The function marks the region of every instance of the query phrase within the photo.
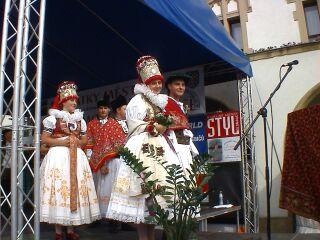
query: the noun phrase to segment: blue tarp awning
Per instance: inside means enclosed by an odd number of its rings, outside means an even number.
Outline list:
[[[201,0],[123,0],[119,1],[77,0],[47,0],[46,17],[43,74],[44,80],[45,96],[53,95],[57,84],[63,80],[73,80],[78,83],[80,90],[88,89],[136,78],[135,61],[143,54],[155,56],[159,61],[162,71],[166,72],[198,65],[217,62],[217,70],[230,69],[235,73],[241,72],[247,75],[252,76],[250,63],[242,51],[237,48],[205,1]],[[221,78],[215,80],[221,83]]]
[[[216,17],[211,9],[209,9],[206,1],[198,0],[200,1],[188,0],[164,0],[160,1],[148,0],[143,1],[151,8],[190,36],[196,41],[225,61],[242,71],[249,76],[252,76],[252,70],[248,60],[240,49],[239,50],[233,41],[232,41],[222,25]]]

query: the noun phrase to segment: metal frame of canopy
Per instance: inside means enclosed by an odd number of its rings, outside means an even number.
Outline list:
[[[39,190],[40,186],[39,179],[40,155],[41,113],[42,69],[45,17],[46,0],[5,0],[3,28],[1,45],[0,74],[0,144],[1,151],[0,160],[3,160],[3,151],[11,151],[12,166],[17,166],[11,168],[11,191],[7,192],[1,182],[4,169],[0,164],[0,208],[8,207],[11,211],[11,216],[6,216],[1,210],[0,239],[10,230],[11,239],[22,239],[24,234],[32,234],[35,239],[40,239],[39,204]],[[244,205],[245,213],[244,220],[247,232],[258,232],[258,212],[256,196],[257,190],[255,172],[254,139],[252,133],[242,146],[243,169]],[[251,98],[251,90],[249,78],[239,80],[239,96],[243,131],[252,119]],[[10,147],[2,145],[2,131],[12,129],[12,143]],[[25,146],[23,138],[29,131],[33,131],[34,141],[31,146]],[[6,114],[12,116],[12,125],[8,126],[1,125]],[[27,174],[33,179],[32,186],[27,187],[23,177]]]

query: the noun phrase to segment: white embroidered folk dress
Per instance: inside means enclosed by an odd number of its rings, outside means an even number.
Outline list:
[[[40,169],[40,221],[52,224],[71,225],[75,225],[88,224],[100,218],[99,204],[90,167],[86,156],[82,149],[77,148],[77,167],[76,171],[77,181],[77,210],[72,212],[70,209],[70,162],[69,147],[58,146],[56,147],[51,147],[42,162]],[[73,124],[73,126],[77,126],[76,122],[80,122],[81,132],[84,135],[87,129],[85,121],[83,119],[83,113],[77,110],[74,114],[58,110],[54,110],[48,113],[51,115],[43,120],[44,130],[50,133],[54,131],[56,127],[57,119],[60,119],[68,124]]]
[[[149,100],[155,105],[163,109],[166,103],[167,96],[161,94],[157,95],[152,93],[145,85],[141,86],[141,87],[137,84],[135,88],[135,92],[137,95],[131,99],[126,109],[126,118],[129,130],[127,142],[125,146],[138,158],[143,161],[144,166],[147,166],[149,171],[153,172],[150,178],[160,180],[162,184],[168,184],[165,182],[166,176],[165,169],[156,161],[153,158],[147,157],[148,153],[146,153],[142,150],[143,146],[153,145],[156,148],[163,151],[163,155],[161,159],[166,161],[170,164],[178,164],[182,165],[174,150],[170,146],[168,143],[170,140],[161,135],[155,137],[150,135],[145,129],[149,122],[145,120],[152,111],[151,107],[145,99]],[[141,193],[141,181],[136,173],[134,173],[128,165],[122,160],[114,183],[106,216],[108,218],[124,222],[129,222],[138,223],[145,222],[145,217],[149,215],[146,205],[146,198],[149,196]],[[164,200],[159,198],[157,201],[162,207],[166,208],[166,204]]]
[[[109,173],[105,174],[102,174],[100,170],[96,173],[97,177],[97,187],[96,189],[99,200],[100,212],[101,212],[101,216],[103,219],[106,215],[108,207],[113,184],[117,174],[120,162],[120,158],[115,158],[106,162],[105,163],[105,164],[109,170]]]

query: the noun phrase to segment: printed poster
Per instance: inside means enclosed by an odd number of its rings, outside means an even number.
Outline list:
[[[237,110],[233,112],[223,112],[211,114],[207,114],[207,137],[208,153],[211,161],[216,163],[241,161],[241,149],[234,150],[234,147],[240,138],[240,114]]]

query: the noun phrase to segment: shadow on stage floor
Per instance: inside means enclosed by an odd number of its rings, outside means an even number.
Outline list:
[[[124,229],[116,233],[108,233],[108,223],[104,222],[97,222],[90,225],[85,225],[75,228],[76,232],[80,235],[81,240],[96,240],[100,239],[107,240],[138,240],[137,234],[134,228],[130,226],[125,226]],[[267,240],[266,234],[247,234],[225,233],[214,233],[209,232],[205,233],[198,233],[198,240]],[[320,234],[287,234],[282,233],[280,234],[272,234],[272,240],[320,240]],[[54,239],[54,226],[46,224],[41,224],[41,240],[50,240]],[[156,240],[162,240],[162,231],[157,229],[156,234]],[[33,239],[33,236],[28,234],[24,234],[23,240],[29,240]],[[5,240],[9,240],[10,238],[9,231],[0,239]]]

